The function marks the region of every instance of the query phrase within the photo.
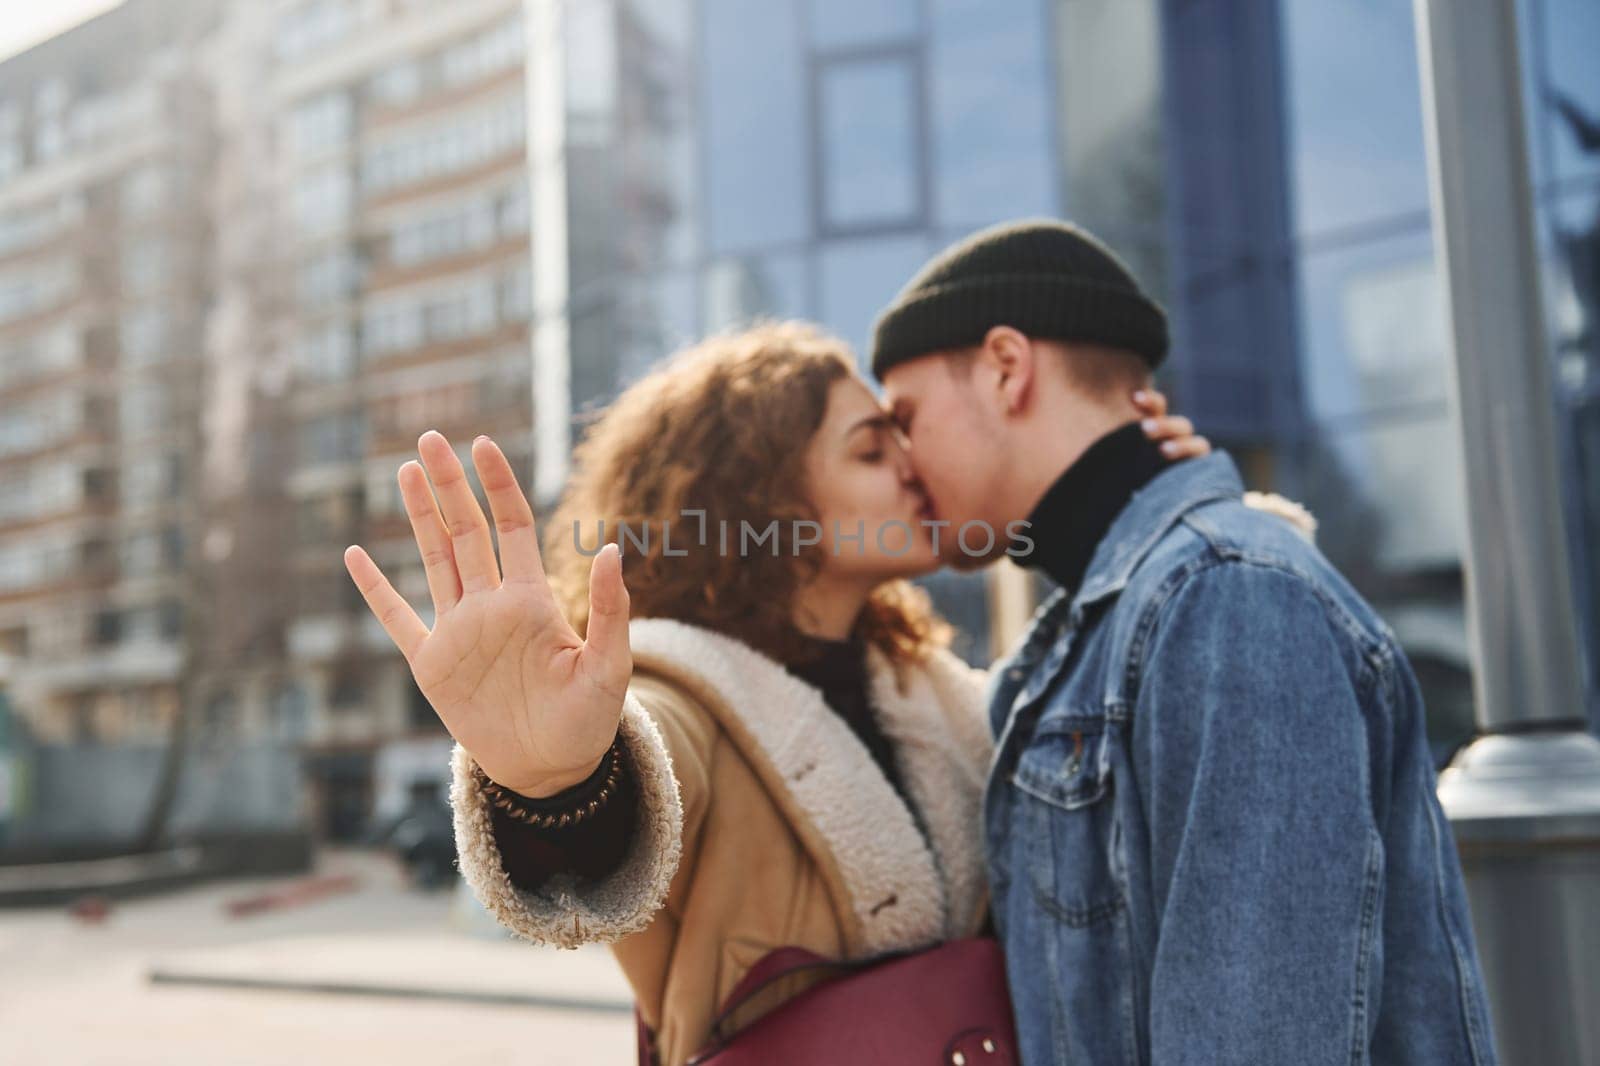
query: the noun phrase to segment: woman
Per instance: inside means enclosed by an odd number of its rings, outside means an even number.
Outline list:
[[[770,949],[795,944],[830,958],[856,958],[974,934],[985,920],[978,803],[991,747],[981,707],[981,676],[946,651],[947,630],[908,579],[937,569],[924,501],[900,442],[842,342],[790,323],[708,340],[626,391],[576,449],[573,477],[539,554],[530,509],[500,449],[480,436],[471,451],[499,536],[499,566],[487,523],[446,440],[430,432],[398,474],[437,612],[430,632],[359,547],[346,550],[347,567],[455,740],[453,799],[462,872],[488,909],[519,936],[556,945],[611,942],[666,1066],[682,1062],[709,1041],[718,1009],[736,982]],[[1154,395],[1143,406],[1173,458],[1207,453],[1210,446]]]

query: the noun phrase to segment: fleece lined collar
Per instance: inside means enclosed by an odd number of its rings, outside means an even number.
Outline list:
[[[917,947],[971,932],[984,903],[980,832],[980,793],[990,749],[981,711],[981,677],[945,653],[900,673],[880,654],[869,655],[873,696],[882,729],[897,745],[906,786],[928,836],[848,726],[826,704],[819,691],[786,671],[779,663],[732,638],[677,621],[635,620],[629,631],[636,669],[687,684],[708,701],[727,733],[779,800],[816,830],[802,834],[820,865],[836,874],[856,924],[856,955]]]

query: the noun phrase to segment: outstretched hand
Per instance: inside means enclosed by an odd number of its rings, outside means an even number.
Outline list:
[[[347,547],[343,561],[370,609],[405,658],[418,685],[450,733],[494,782],[525,795],[544,798],[583,781],[597,768],[615,736],[632,668],[628,631],[629,605],[617,546],[607,544],[591,565],[588,640],[580,638],[557,606],[544,573],[531,508],[504,454],[487,436],[474,440],[471,455],[499,534],[498,562],[489,526],[453,449],[441,434],[430,430],[418,440],[421,462],[407,461],[398,472],[402,497],[423,562],[434,607],[434,623],[430,630],[361,546]]]

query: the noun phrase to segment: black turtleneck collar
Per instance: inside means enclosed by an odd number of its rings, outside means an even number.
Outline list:
[[[873,703],[865,643],[858,637],[841,641],[807,636],[800,660],[786,666],[787,671],[820,691],[826,703],[853,731],[898,793],[906,796],[894,748],[879,724]]]
[[[1081,582],[1098,545],[1134,494],[1171,464],[1157,444],[1146,437],[1139,422],[1132,422],[1099,438],[1046,492],[1030,515],[1027,533],[1035,545],[1031,554],[1016,560],[1024,566],[1042,569],[1062,587],[1074,591]]]

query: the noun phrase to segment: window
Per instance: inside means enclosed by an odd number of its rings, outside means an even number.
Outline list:
[[[704,0],[704,69],[699,100],[706,141],[705,158],[712,161],[707,173],[705,197],[710,245],[715,252],[741,252],[805,240],[810,235],[811,149],[807,139],[808,110],[803,41],[797,7],[753,4],[746,0]]]
[[[500,321],[507,323],[526,321],[530,315],[532,298],[530,272],[528,266],[524,263],[505,274],[498,283],[500,312]]]
[[[96,611],[94,622],[93,639],[95,644],[101,646],[116,643],[120,637],[121,629],[119,612],[114,609]]]
[[[304,685],[295,681],[286,681],[279,687],[273,698],[273,713],[276,735],[280,740],[293,741],[303,739],[309,730],[310,702]]]
[[[77,286],[78,277],[75,265],[71,261],[55,260],[23,270],[14,271],[0,278],[0,321],[7,321],[31,315],[64,301]]]
[[[142,218],[163,209],[168,192],[169,182],[166,173],[155,165],[146,165],[134,171],[124,178],[120,187],[120,203],[122,215],[128,218]]]
[[[397,469],[410,455],[399,457],[392,457],[367,467],[366,478],[365,506],[368,516],[388,516],[404,514],[404,508],[399,489]]]
[[[359,459],[364,449],[364,418],[360,412],[350,411],[321,416],[307,423],[303,437],[304,456],[310,463],[339,463]]]
[[[149,307],[127,312],[122,315],[119,327],[119,336],[121,351],[125,361],[131,365],[146,365],[160,360],[165,353],[167,320],[165,312],[161,308]]]
[[[1414,215],[1427,225],[1428,196],[1417,49],[1410,4],[1331,4],[1316,0],[1291,0],[1283,6],[1284,66],[1288,92],[1288,122],[1295,232],[1305,235],[1342,229],[1400,215]]]
[[[342,667],[337,671],[330,687],[329,700],[330,706],[336,709],[357,707],[361,705],[365,696],[365,688],[361,678],[354,668]]]
[[[531,379],[531,367],[525,355],[518,353],[497,363],[477,381],[477,396],[470,401],[469,416],[514,408],[526,410],[530,401]],[[507,454],[514,467],[518,461],[508,445]]]
[[[363,155],[361,177],[363,188],[373,194],[479,166],[493,158],[507,154],[523,141],[524,105],[522,95],[506,96],[472,114],[452,116],[450,120],[413,128],[367,148]]]
[[[368,82],[368,92],[374,102],[384,106],[399,106],[408,103],[418,95],[422,86],[421,72],[417,60],[407,59],[378,73]]]
[[[122,540],[118,553],[119,565],[124,575],[131,577],[144,577],[153,574],[160,568],[162,556],[160,534],[156,531],[144,531],[128,536]]]
[[[64,153],[67,146],[66,127],[64,121],[57,117],[47,117],[38,121],[35,128],[33,158],[36,163],[48,163]]]
[[[181,617],[176,604],[163,602],[128,608],[121,619],[120,639],[132,643],[156,643],[177,637]]]
[[[47,333],[25,336],[0,343],[0,387],[50,375],[71,368],[77,364],[80,352],[80,336],[72,326],[65,326]]]
[[[357,366],[356,354],[349,327],[341,322],[330,324],[300,337],[295,349],[297,374],[302,380],[310,382],[328,382],[349,380]]]
[[[37,547],[30,543],[0,545],[0,589],[15,590],[29,587],[42,583],[44,576],[43,558]]]
[[[526,234],[529,225],[528,200],[528,190],[526,184],[519,184],[497,197],[495,203],[499,235],[503,239]]]
[[[0,522],[9,522],[30,516],[34,511],[34,504],[30,497],[31,477],[29,469],[12,469],[0,470]]]
[[[362,493],[358,490],[302,500],[297,511],[297,539],[301,545],[310,545],[346,539],[351,535],[352,528],[360,516]]]
[[[357,283],[355,262],[348,249],[339,249],[309,261],[300,268],[297,283],[299,301],[302,308],[308,310],[320,310],[348,296]]]
[[[822,61],[817,70],[819,106],[819,152],[822,170],[820,228],[826,231],[840,232],[886,226],[920,225],[924,217],[923,184],[924,165],[919,117],[921,89],[914,52],[880,58]]]
[[[24,161],[24,153],[21,143],[14,137],[2,137],[0,141],[0,179],[7,179],[15,175],[22,170]]]
[[[316,235],[345,223],[352,210],[352,187],[349,173],[341,168],[327,168],[303,177],[295,191],[294,206],[295,223],[303,236]]]
[[[102,94],[82,100],[72,110],[69,122],[69,139],[74,145],[92,148],[102,147],[143,123],[156,103],[151,92],[128,86],[124,91]]]
[[[362,337],[362,351],[368,355],[377,355],[417,347],[422,341],[422,323],[418,308],[414,303],[397,301],[368,307],[363,316]]]
[[[441,343],[493,330],[498,321],[497,282],[492,278],[479,278],[467,284],[369,307],[364,318],[363,347],[368,354],[379,354],[417,347],[425,343]]]
[[[490,284],[481,282],[468,288],[432,299],[424,305],[422,313],[426,337],[431,342],[452,340],[491,329],[496,323],[495,292]]]
[[[353,121],[353,109],[349,95],[341,90],[322,94],[297,106],[290,116],[290,138],[294,151],[303,157],[337,148],[345,144],[351,137]]]
[[[1094,206],[1079,198],[1086,185],[1114,190],[1121,200],[1131,200],[1127,186],[1143,189],[1143,161],[1129,150],[1160,144],[1159,0],[1081,0],[1056,6],[1062,49],[1053,63],[1039,41],[1049,39],[1050,19],[1047,5],[1008,5],[1006,17],[996,17],[991,0],[942,0],[931,8],[926,67],[935,213],[941,228],[965,231],[1008,219],[1059,214],[1057,139],[1052,123],[1053,72],[1062,79],[1060,107],[1069,132],[1061,139],[1068,169],[1080,161],[1089,165],[1066,176],[1073,196],[1072,217],[1099,231],[1098,220],[1084,217]],[[1159,228],[1161,211],[1140,203],[1138,210]]]
[[[357,15],[349,0],[315,0],[287,11],[280,19],[277,36],[277,50],[280,57],[286,60],[296,60],[325,49],[341,40],[354,30],[357,24]]]
[[[151,453],[137,456],[124,467],[122,486],[124,502],[131,506],[142,506],[160,502],[176,494],[181,486],[181,456],[176,453]]]
[[[891,41],[901,41],[916,34],[918,0],[807,0],[811,38],[814,46],[821,48],[854,47]]]
[[[391,234],[391,259],[398,266],[409,266],[486,247],[494,243],[498,236],[496,218],[497,198],[483,196],[398,224]]]
[[[68,463],[53,463],[48,465],[33,467],[29,492],[31,512],[35,515],[68,511],[78,506],[84,497],[82,471],[76,465]],[[4,489],[0,489],[0,495],[4,495]]]
[[[1529,133],[1533,177],[1539,189],[1600,178],[1600,146],[1595,141],[1600,132],[1600,74],[1594,57],[1600,50],[1600,9],[1590,0],[1524,0],[1517,4],[1526,23],[1521,38],[1524,51],[1525,94],[1531,114]]]
[[[448,86],[480,79],[522,63],[525,49],[520,18],[498,25],[487,31],[479,33],[445,49],[438,58],[441,82]]]
[[[168,263],[167,246],[157,238],[128,245],[123,249],[121,259],[122,288],[125,293],[140,296],[151,294],[166,287],[168,280]]]
[[[870,349],[870,329],[875,316],[893,297],[900,287],[926,260],[933,250],[924,238],[886,238],[834,243],[826,246],[820,256],[820,319],[847,340],[863,358]]]
[[[25,210],[17,211],[0,218],[0,254],[7,254],[44,243],[62,230],[68,220],[69,214],[64,200],[58,200],[33,206]]]
[[[1304,256],[1299,271],[1303,387],[1313,415],[1321,420],[1403,415],[1441,416],[1446,413],[1450,347],[1441,280],[1435,263],[1430,231],[1426,227],[1414,232]]]
[[[42,397],[31,402],[19,402],[0,422],[0,456],[39,450],[71,436],[80,431],[84,423],[84,396],[64,392]]]
[[[126,436],[140,436],[152,433],[162,426],[171,416],[170,398],[164,384],[147,382],[134,385],[124,392],[122,400],[122,433]]]

